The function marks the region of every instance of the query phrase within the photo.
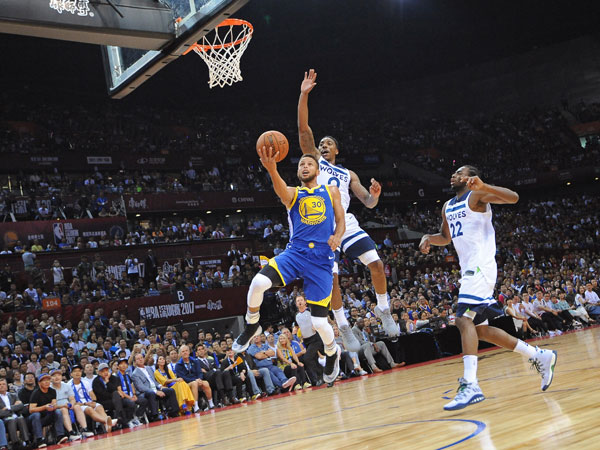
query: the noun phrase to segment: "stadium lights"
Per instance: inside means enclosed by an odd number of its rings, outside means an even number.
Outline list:
[[[211,214],[213,212],[209,210],[210,211],[206,211],[207,214]]]
[[[414,200],[413,205],[416,205],[417,203],[417,201],[415,201]]]
[[[227,218],[231,216],[228,214],[225,215],[226,219]]]
[[[136,217],[140,217],[142,215],[138,213],[134,216]]]
[[[571,185],[571,182],[567,182],[566,185],[569,186]]]
[[[236,213],[241,213],[242,211],[243,210],[240,209],[236,210]],[[596,180],[598,179],[597,177]]]

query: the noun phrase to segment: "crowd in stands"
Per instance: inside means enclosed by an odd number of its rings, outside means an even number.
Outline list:
[[[0,311],[5,312],[36,309],[41,309],[44,297],[59,297],[63,305],[84,304],[114,300],[123,300],[158,295],[176,290],[196,290],[226,288],[249,284],[254,276],[260,269],[259,260],[248,247],[241,251],[233,243],[227,255],[228,266],[224,268],[219,264],[215,267],[202,265],[188,250],[183,257],[169,263],[158,261],[151,248],[144,252],[144,257],[129,254],[121,264],[117,266],[122,272],[113,271],[104,261],[101,253],[96,253],[91,261],[87,255],[82,255],[80,263],[68,269],[62,266],[59,260],[55,260],[51,268],[44,272],[37,263],[26,270],[27,288],[23,290],[17,288],[17,275],[8,264],[0,272]],[[22,255],[26,257],[33,254],[28,251]]]
[[[92,203],[91,197],[111,193],[178,192],[188,190],[265,190],[271,188],[268,176],[259,164],[253,151],[256,135],[270,127],[284,132],[295,148],[295,120],[254,116],[216,115],[208,120],[194,111],[180,110],[167,111],[137,108],[130,110],[116,104],[98,105],[43,105],[37,108],[8,101],[0,107],[0,152],[49,155],[58,152],[81,152],[99,154],[123,152],[144,155],[171,154],[181,155],[181,168],[173,173],[161,169],[135,171],[122,166],[119,170],[100,170],[96,167],[87,173],[69,174],[57,168],[53,171],[13,174],[11,179],[12,193],[4,192],[5,198],[15,194],[55,196],[77,195]],[[600,142],[597,137],[589,137],[584,151],[578,138],[569,127],[567,120],[558,108],[457,119],[402,117],[392,111],[381,115],[381,111],[339,112],[332,118],[325,113],[314,118],[315,133],[321,130],[338,138],[344,155],[377,154],[381,159],[397,165],[408,162],[446,177],[455,168],[467,163],[477,165],[490,181],[507,180],[506,168],[511,167],[509,178],[517,180],[541,173],[596,164],[599,156]],[[600,116],[598,104],[582,104],[571,108],[580,120],[590,121]],[[386,172],[380,177],[389,189],[410,182],[410,178]],[[34,123],[28,132],[9,125],[22,122]],[[291,166],[283,166],[287,176],[292,177],[295,172]],[[196,166],[190,158],[199,158],[204,162]],[[2,176],[2,186],[9,186],[7,176]]]
[[[0,273],[0,309],[5,312],[39,308],[45,296],[59,296],[66,305],[157,295],[173,288],[194,290],[247,285],[259,268],[258,259],[249,248],[239,249],[233,244],[227,259],[219,267],[206,267],[195,261],[190,252],[183,254],[182,258],[167,265],[157,261],[151,250],[135,249],[122,263],[123,273],[108,272],[99,251],[91,261],[84,255],[77,266],[65,269],[57,259],[51,269],[43,270],[35,262],[36,252],[44,251],[42,246],[34,242],[32,246],[16,247],[12,251],[21,253],[29,285],[15,283],[20,267],[5,266]],[[523,201],[511,208],[493,208],[499,260],[513,271],[515,265],[528,260],[535,271],[543,267],[533,254],[541,252],[563,251],[565,255],[579,255],[591,263],[600,238],[600,224],[596,212],[600,206],[599,198],[587,195],[561,197],[548,201],[531,200]],[[288,231],[281,221],[272,219],[265,215],[251,220],[247,224],[206,226],[201,219],[191,221],[186,218],[179,224],[164,219],[158,228],[146,231],[136,223],[125,239],[112,241],[91,239],[78,241],[76,248],[101,249],[111,245],[148,245],[165,242],[192,241],[200,237],[204,239],[226,239],[242,235],[262,239],[270,245],[274,254],[282,252],[288,237]],[[387,239],[380,246],[389,277],[393,280],[407,270],[413,271],[427,262],[441,265],[456,264],[451,247],[436,251],[427,258],[413,248],[400,248]],[[359,221],[369,220],[421,232],[436,230],[439,226],[441,203],[434,208],[411,211],[385,209],[359,213]],[[365,276],[359,262],[343,258],[340,265],[342,275]],[[558,265],[562,256],[547,256],[547,264]],[[143,276],[139,277],[141,262],[144,266]],[[559,229],[561,233],[552,232]]]

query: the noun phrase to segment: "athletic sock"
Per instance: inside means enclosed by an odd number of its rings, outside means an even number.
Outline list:
[[[209,399],[208,400],[208,404],[210,408],[213,408],[214,407],[214,403],[212,399],[213,398]]]
[[[194,409],[200,408],[199,407],[198,403],[196,400],[194,403]]]
[[[477,370],[477,366],[478,360],[476,355],[463,355],[464,370],[464,374],[463,378],[469,383],[477,382],[477,375],[476,377]]]
[[[377,293],[376,295],[377,301],[377,305],[381,311],[386,311],[384,310],[389,309],[388,295],[387,293],[381,294]]]
[[[333,313],[338,327],[349,326],[349,324],[344,313],[343,307],[339,308],[341,309],[333,310]]]
[[[336,353],[337,349],[337,345],[335,341],[333,341],[329,344],[325,344],[324,349],[326,355],[328,356],[332,356]]]
[[[517,344],[513,350],[528,358],[534,358],[537,352],[536,348],[519,339],[517,342]]]
[[[248,324],[254,324],[258,322],[260,317],[260,313],[258,311],[256,312],[252,312],[248,310],[245,317]]]

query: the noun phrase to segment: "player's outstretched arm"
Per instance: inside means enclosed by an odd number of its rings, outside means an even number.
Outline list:
[[[301,92],[298,105],[298,122],[299,142],[303,154],[311,154],[318,158],[320,157],[320,153],[316,147],[313,133],[308,123],[308,93],[314,88],[317,75],[313,68],[307,73],[305,72],[303,81],[301,85]]]
[[[378,203],[379,197],[381,193],[381,185],[373,178],[371,178],[371,185],[368,191],[363,185],[362,185],[359,178],[355,172],[350,171],[350,175],[351,179],[350,183],[350,187],[355,196],[368,208],[374,208]]]
[[[336,186],[328,186],[332,196],[335,219],[336,225],[334,234],[329,238],[328,243],[333,252],[341,245],[341,241],[346,229],[345,224],[345,213],[341,201],[341,196],[339,190]]]
[[[425,234],[422,238],[419,245],[419,249],[422,253],[427,254],[429,253],[431,245],[438,246],[443,246],[448,245],[451,241],[451,236],[448,224],[446,218],[445,213],[446,207],[448,202],[446,202],[442,209],[442,224],[440,228],[440,232],[435,234]]]
[[[485,183],[477,176],[473,176],[469,177],[462,177],[461,181],[466,183],[468,188],[473,192],[472,200],[481,203],[508,204],[513,204],[517,203],[519,199],[519,195],[515,192],[507,188],[492,185]]]
[[[273,154],[273,150],[272,147],[267,148],[263,146],[262,149],[257,150],[262,164],[268,172],[271,178],[275,192],[286,207],[289,208],[293,200],[295,192],[295,188],[287,186],[286,182],[282,179],[277,170],[276,158],[278,157],[279,152]]]

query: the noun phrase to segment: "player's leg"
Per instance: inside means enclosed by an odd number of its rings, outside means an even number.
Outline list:
[[[483,401],[485,398],[477,382],[477,362],[478,336],[474,321],[475,320],[481,321],[483,319],[477,317],[477,312],[473,310],[474,305],[470,305],[459,303],[457,311],[457,317],[455,322],[460,331],[463,354],[463,362],[464,368],[463,377],[459,379],[459,387],[455,398],[444,406],[444,410],[456,410],[464,408],[471,404]]]
[[[337,260],[339,256],[339,252],[336,252],[336,262],[334,263],[333,274],[333,284],[331,302],[332,310],[342,338],[345,349],[351,352],[356,352],[360,351],[360,345],[350,326],[344,313],[341,293],[338,274],[338,264]]]
[[[387,289],[387,282],[383,264],[377,252],[377,246],[365,231],[361,229],[354,215],[350,214],[346,214],[346,230],[342,242],[342,249],[350,258],[357,258],[369,269],[377,300],[377,306],[375,309],[375,313],[382,322],[383,328],[388,336],[394,337],[399,335],[399,328],[394,321],[391,315],[388,298]]]
[[[353,242],[352,239],[343,244],[344,252],[351,258],[357,258],[369,269],[377,300],[377,305],[374,312],[381,321],[386,334],[390,337],[395,337],[399,335],[399,328],[392,318],[389,305],[387,290],[387,282],[383,263],[380,258],[376,249],[376,244],[365,232],[361,230],[363,234],[358,234],[359,240]]]
[[[521,354],[525,356],[542,377],[541,388],[544,392],[549,387],[552,382],[557,356],[556,351],[543,349],[531,346],[525,342],[510,335],[503,330],[495,327],[488,326],[487,322],[476,327],[478,338],[485,341],[505,348]]]
[[[326,358],[326,362],[323,374],[323,380],[327,383],[333,383],[339,374],[339,360],[341,352],[340,347],[336,344],[333,329],[327,320],[328,316],[332,293],[333,277],[333,263],[326,258],[321,258],[319,253],[315,251],[315,256],[319,257],[311,264],[303,269],[304,281],[304,291],[306,296],[306,300],[311,312],[311,319],[314,329],[319,335],[324,345],[324,350]]]
[[[285,266],[288,257],[285,251],[277,257],[270,260],[268,265],[262,268],[254,277],[248,290],[247,299],[246,327],[233,343],[232,348],[235,353],[241,353],[247,349],[253,337],[261,333],[262,329],[259,323],[260,315],[260,307],[263,301],[264,293],[272,287],[277,287],[285,285],[281,271],[280,266]]]
[[[323,342],[326,359],[325,367],[323,373],[323,381],[328,384],[334,382],[339,374],[339,361],[341,353],[340,347],[336,344],[333,329],[327,320],[328,314],[328,308],[320,305],[311,304],[311,318],[313,326]]]
[[[493,295],[495,280],[492,276],[486,277],[478,266],[476,269],[465,271],[460,281],[459,301],[456,313],[456,325],[460,330],[463,353],[464,374],[463,378],[459,379],[459,388],[454,400],[444,406],[444,410],[452,410],[461,409],[471,404],[486,400],[477,382],[477,370],[478,332],[475,326],[482,325],[487,325],[487,320],[495,315],[502,315],[502,310],[494,307]]]

